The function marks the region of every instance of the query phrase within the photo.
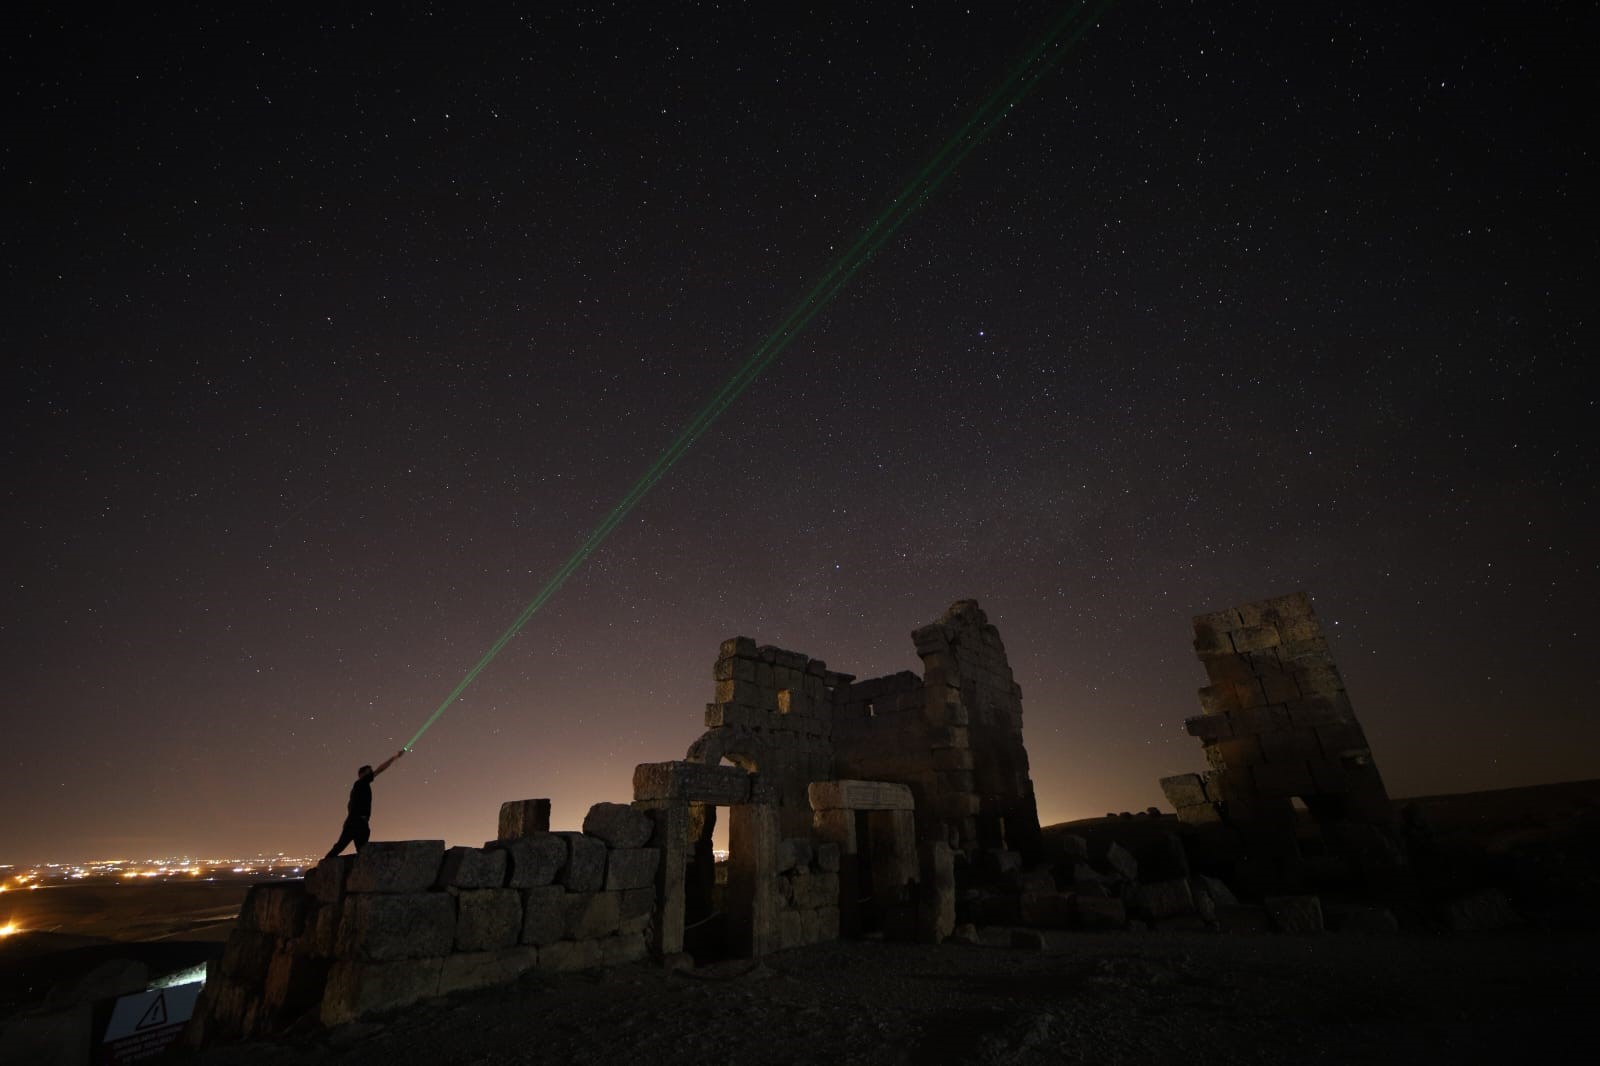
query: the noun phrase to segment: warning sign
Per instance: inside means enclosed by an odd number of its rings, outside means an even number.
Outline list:
[[[176,1042],[194,1010],[203,982],[149,990],[119,998],[113,1006],[96,1062],[105,1066],[122,1066],[155,1058]]]

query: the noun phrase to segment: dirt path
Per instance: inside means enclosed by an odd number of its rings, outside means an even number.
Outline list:
[[[568,1063],[776,1064],[1005,1063],[1183,1064],[1593,1062],[1589,1015],[1600,1002],[1600,939],[1532,935],[1448,939],[1120,934],[1058,934],[1046,952],[994,947],[838,943],[779,954],[756,966],[737,964],[691,976],[645,966],[561,977],[531,976],[516,986],[427,1002],[376,1021],[271,1042],[213,1049],[197,1060],[207,1066],[337,1062],[354,1066]]]

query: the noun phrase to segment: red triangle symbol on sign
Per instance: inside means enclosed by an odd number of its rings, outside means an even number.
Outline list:
[[[167,1013],[164,996],[164,992],[160,992],[135,1026],[135,1031],[142,1030],[167,1024]]]

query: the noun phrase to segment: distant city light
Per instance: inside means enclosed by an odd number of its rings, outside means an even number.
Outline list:
[[[14,922],[8,922],[0,926],[0,937],[8,937],[21,931]]]

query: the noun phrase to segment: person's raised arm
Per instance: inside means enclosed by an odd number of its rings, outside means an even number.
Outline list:
[[[385,770],[405,753],[405,749],[401,749],[378,766],[373,771],[374,777],[381,773]]]

